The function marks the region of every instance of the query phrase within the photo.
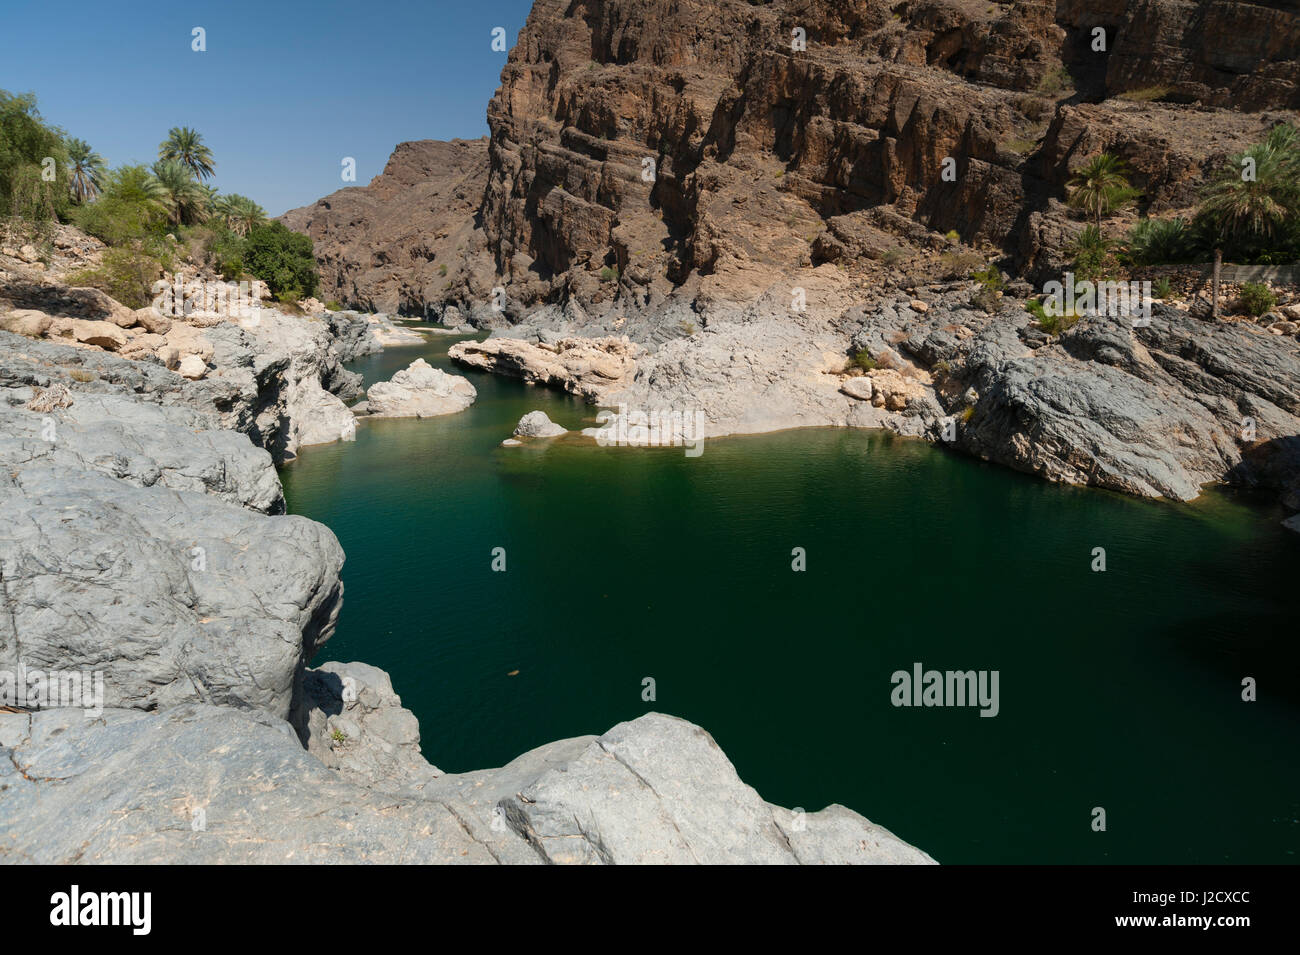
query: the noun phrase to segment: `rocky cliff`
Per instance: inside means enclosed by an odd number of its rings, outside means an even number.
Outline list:
[[[491,262],[476,215],[487,179],[487,140],[441,142],[427,140],[398,144],[381,174],[366,186],[343,188],[310,206],[290,211],[280,218],[291,228],[312,236],[320,269],[322,296],[366,310],[421,317],[441,316],[441,303],[448,299],[486,301],[493,284]]]
[[[602,289],[597,270],[618,268],[625,296],[653,299],[690,280],[737,295],[790,267],[824,260],[855,261],[843,248],[858,244],[871,259],[920,238],[904,224],[913,220],[934,234],[955,230],[966,243],[999,246],[1030,272],[1050,264],[1068,232],[1061,205],[1072,168],[1104,148],[1128,160],[1149,207],[1185,205],[1190,185],[1211,165],[1252,141],[1276,118],[1262,111],[1300,108],[1300,11],[1294,3],[1078,3],[1029,0],[1013,3],[780,0],[762,4],[725,0],[536,0],[489,108],[491,169],[481,217],[499,269],[518,285],[521,304],[574,292],[585,301],[613,294],[612,282]]]
[[[452,325],[469,315],[486,328],[517,321],[540,302],[574,302],[587,312],[654,312],[672,303],[751,302],[774,282],[826,261],[874,285],[944,276],[947,233],[985,254],[1006,254],[1015,270],[1036,280],[1053,271],[1077,226],[1064,209],[1065,184],[1081,163],[1107,149],[1127,162],[1145,210],[1160,213],[1190,205],[1205,174],[1300,106],[1300,8],[1293,2],[1126,3],[837,0],[536,0],[487,110],[491,143],[402,143],[382,175],[367,187],[346,189],[283,218],[315,239],[327,287],[342,301],[439,319],[450,304]]]

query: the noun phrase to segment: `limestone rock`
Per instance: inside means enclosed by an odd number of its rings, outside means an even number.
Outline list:
[[[108,321],[66,319],[61,321],[60,337],[66,337],[83,344],[92,345],[114,352],[127,344],[128,338],[120,326]]]
[[[184,377],[191,380],[196,380],[205,376],[207,372],[207,364],[200,356],[192,354],[183,358],[179,363],[177,370]]]
[[[552,437],[567,433],[566,429],[552,422],[544,411],[536,410],[528,413],[522,417],[513,433],[517,437],[526,437],[543,438]]]
[[[74,396],[65,385],[57,383],[40,391],[23,409],[0,405],[0,467],[14,468],[23,463],[42,463],[69,472],[94,471],[139,487],[195,491],[262,513],[284,512],[283,494],[270,455],[238,434],[218,428],[216,416],[184,407],[159,405],[112,393],[79,393]],[[52,436],[47,430],[46,416],[54,412]]]
[[[841,392],[860,401],[871,401],[874,393],[874,386],[871,378],[867,377],[848,378],[840,387]]]
[[[550,348],[513,338],[491,338],[482,342],[459,342],[450,348],[448,354],[453,360],[470,367],[521,378],[531,383],[555,387],[594,400],[617,384],[629,380],[644,349],[623,337],[611,337],[599,339],[563,338]]]
[[[341,599],[342,552],[333,535],[322,526],[298,517],[269,517],[193,492],[134,486],[96,471],[71,471],[55,459],[4,472],[0,498],[0,523],[11,530],[0,541],[5,580],[0,617],[0,666],[103,671],[107,705],[148,709],[199,700],[262,709],[281,718],[287,717],[302,663],[332,632]]]
[[[405,369],[396,373],[390,381],[373,384],[367,391],[368,412],[371,417],[433,417],[462,411],[473,403],[477,394],[476,389],[467,379],[435,369],[421,358],[414,361]]]
[[[341,399],[319,387],[313,388],[303,387],[293,405],[294,419],[297,425],[297,438],[299,447],[355,440],[356,428],[356,417]]]
[[[0,726],[0,862],[65,863],[440,863],[932,864],[934,859],[840,805],[798,817],[766,802],[741,780],[711,737],[693,724],[653,713],[617,726],[602,736],[559,741],[526,753],[503,768],[429,779],[421,789],[379,789],[361,784],[368,769],[344,764],[333,771],[301,747],[287,723],[258,711],[189,703],[158,713],[111,709],[95,720],[67,708],[11,715]]]
[[[161,314],[153,305],[135,310],[134,315],[137,323],[149,332],[154,334],[165,335],[170,329],[172,325],[172,319]]]
[[[30,309],[19,309],[5,313],[0,313],[0,329],[32,338],[39,338],[49,329],[53,319],[46,313]]]
[[[420,730],[415,716],[403,707],[387,673],[367,664],[327,662],[319,668],[305,671],[302,708],[293,720],[308,752],[352,782],[387,791],[417,791],[442,773],[425,761],[420,750]]]

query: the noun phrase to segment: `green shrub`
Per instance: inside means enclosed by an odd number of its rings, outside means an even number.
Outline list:
[[[1074,85],[1073,79],[1067,69],[1062,65],[1058,65],[1047,71],[1039,82],[1037,88],[1039,92],[1050,96],[1058,94],[1068,89],[1072,89]]]
[[[939,262],[939,270],[942,278],[950,280],[961,279],[969,277],[973,271],[985,265],[985,259],[976,252],[950,252],[941,256]]]
[[[250,274],[266,283],[271,292],[281,301],[287,301],[286,296],[293,294],[295,300],[315,294],[319,286],[311,237],[291,231],[281,222],[273,221],[252,228],[243,242],[242,261]]]
[[[601,269],[599,274],[602,281],[618,281],[619,275],[618,269],[615,267],[605,267]]]
[[[1266,283],[1246,282],[1242,287],[1239,294],[1239,302],[1241,307],[1246,313],[1256,317],[1264,314],[1273,309],[1277,302],[1276,296]]]
[[[1144,219],[1132,228],[1126,238],[1127,260],[1134,265],[1156,265],[1188,262],[1192,257],[1194,241],[1188,222],[1181,218],[1168,219]]]
[[[106,249],[98,267],[79,272],[69,278],[69,284],[96,287],[129,308],[136,309],[149,305],[153,299],[153,284],[166,272],[165,264],[157,258],[139,250],[124,247]]]
[[[1099,226],[1086,226],[1075,238],[1067,250],[1073,259],[1073,271],[1079,280],[1097,281],[1101,278],[1107,261],[1112,243],[1102,235]]]
[[[448,266],[444,263],[439,265],[439,276],[445,277],[448,273]]]
[[[1055,336],[1067,330],[1077,323],[1079,316],[1070,307],[1063,316],[1049,313],[1043,303],[1036,300],[1031,300],[1025,303],[1025,308],[1035,319],[1042,330],[1048,334]]]
[[[989,264],[985,269],[972,272],[970,277],[977,281],[987,289],[995,291],[1001,290],[1004,286],[1001,272],[995,264]]]
[[[869,350],[863,349],[854,353],[850,358],[848,365],[851,368],[856,368],[866,372],[876,368],[876,362],[871,356]]]
[[[1155,280],[1152,285],[1152,293],[1155,298],[1162,300],[1170,298],[1173,292],[1172,287],[1172,283],[1168,277],[1162,277]]]
[[[1132,90],[1119,94],[1118,99],[1137,102],[1158,102],[1163,100],[1173,92],[1173,87],[1166,85],[1156,85]]]

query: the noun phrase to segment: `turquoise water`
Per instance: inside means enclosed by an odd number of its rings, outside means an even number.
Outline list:
[[[594,423],[595,409],[557,393],[458,369],[480,390],[468,412],[427,421],[364,421],[355,443],[309,448],[282,473],[291,511],[328,523],[347,550],[345,603],[337,634],[318,659],[363,660],[388,670],[404,702],[420,719],[425,755],[446,772],[494,766],[549,740],[597,732],[652,709],[681,716],[708,728],[748,782],[771,802],[813,810],[840,801],[947,862],[1295,862],[1300,844],[1300,686],[1297,682],[1300,539],[1279,528],[1280,513],[1216,491],[1192,506],[1139,501],[1106,492],[1057,486],[892,435],[821,428],[707,442],[697,459],[677,449],[606,449],[570,438],[499,448],[523,413],[538,408],[571,429]],[[939,670],[998,670],[1000,713],[983,719],[975,708],[891,706],[891,674],[917,663]],[[352,364],[372,383],[420,357],[448,370],[446,337],[424,346],[390,350]],[[1259,702],[1241,702],[1241,680],[1257,678]],[[1106,548],[1107,572],[1091,571],[1094,547]],[[795,546],[807,550],[807,571],[790,569]],[[1106,809],[1106,832],[1091,830],[1094,806]],[[506,572],[490,569],[495,547],[506,548]],[[656,702],[641,700],[645,677],[656,680]]]

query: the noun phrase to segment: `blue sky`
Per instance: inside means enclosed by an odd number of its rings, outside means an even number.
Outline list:
[[[349,185],[340,179],[342,158],[356,158],[358,186],[379,174],[394,145],[404,140],[474,138],[486,134],[486,104],[497,87],[507,53],[492,51],[492,28],[503,27],[512,47],[531,6],[530,0],[410,0],[295,0],[103,3],[0,0],[0,90],[35,93],[44,119],[91,144],[112,165],[156,160],[157,146],[173,125],[197,128],[215,155],[217,189],[250,195],[273,216]],[[193,27],[205,28],[207,52],[191,51]]]

